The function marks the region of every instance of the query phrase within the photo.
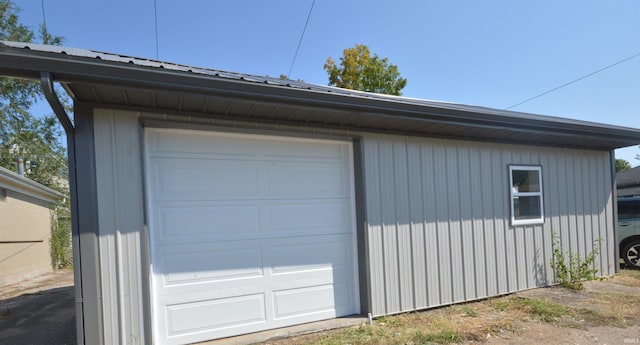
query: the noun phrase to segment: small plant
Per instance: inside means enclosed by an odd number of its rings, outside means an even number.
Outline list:
[[[514,311],[519,311],[535,319],[546,322],[555,322],[561,317],[568,313],[568,308],[558,304],[548,301],[539,299],[516,297],[512,297],[508,298],[501,298],[490,302],[490,305],[496,310],[501,312]]]
[[[529,311],[527,312],[537,319],[546,322],[553,322],[557,320],[568,312],[568,308],[558,304],[540,299],[520,298],[520,301],[524,307]]]
[[[583,281],[596,279],[598,269],[594,267],[594,261],[600,250],[602,239],[594,240],[593,249],[583,260],[579,253],[574,253],[570,251],[566,253],[562,251],[559,236],[556,232],[552,232],[553,242],[553,260],[551,266],[555,271],[560,284],[565,287],[575,290],[580,290],[584,289]],[[568,258],[568,266],[565,258]]]
[[[466,317],[474,317],[478,315],[477,311],[473,308],[471,306],[465,305],[461,307],[461,309],[462,315]]]
[[[452,330],[443,330],[443,331],[432,333],[426,333],[418,331],[414,337],[413,341],[417,344],[428,344],[432,343],[445,344],[458,343],[463,340],[461,335],[458,331]]]

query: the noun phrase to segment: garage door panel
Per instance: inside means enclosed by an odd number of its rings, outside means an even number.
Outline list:
[[[350,191],[348,187],[348,179],[343,168],[339,167],[332,168],[320,167],[295,166],[297,167],[281,167],[268,169],[267,174],[268,179],[266,185],[270,196],[275,197],[301,197],[305,198],[334,197],[338,196],[345,197],[349,197]]]
[[[272,271],[274,275],[297,273],[326,268],[331,270],[336,267],[341,266],[350,266],[351,261],[346,244],[342,242],[344,237],[335,237],[335,242],[317,243],[306,243],[295,242],[283,245],[276,245],[271,249],[272,265]]]
[[[248,139],[244,136],[230,135],[222,133],[217,136],[212,136],[205,132],[192,131],[187,137],[184,133],[168,130],[157,130],[149,135],[149,140],[152,144],[149,148],[151,157],[176,156],[176,154],[185,155],[194,155],[198,154],[211,157],[217,155],[225,156],[229,155],[236,156],[257,156],[260,149],[255,140]],[[169,155],[163,155],[168,153]]]
[[[358,303],[355,259],[351,145],[347,142],[229,133],[145,129],[148,208],[154,342],[161,344],[183,344],[321,320],[358,312]]]
[[[303,142],[294,139],[295,145],[291,145],[291,140],[275,140],[266,145],[263,146],[263,155],[277,158],[281,157],[310,158],[322,158],[343,161],[346,153],[344,147],[318,140],[317,141],[311,140]]]
[[[251,166],[228,166],[216,161],[216,165],[209,162],[192,162],[181,160],[169,160],[157,166],[157,178],[155,200],[187,200],[202,199],[206,200],[212,195],[223,195],[227,197],[249,197],[258,195],[258,172],[256,168]]]
[[[158,207],[158,225],[160,232],[160,241],[170,240],[179,237],[183,240],[187,240],[191,237],[201,238],[203,235],[206,237],[249,235],[258,235],[260,226],[260,207],[256,205],[208,206],[187,205],[189,206],[171,207]],[[215,222],[211,220],[215,218]]]
[[[302,204],[295,202],[288,204],[271,205],[268,209],[269,218],[268,231],[272,232],[289,231],[306,231],[317,234],[317,230],[327,229],[336,232],[349,232],[350,222],[348,205],[346,200],[336,200],[335,202],[327,203],[314,203]]]
[[[296,316],[321,312],[330,312],[334,313],[335,304],[334,285],[323,285],[321,286],[315,286],[296,289],[288,289],[273,292],[274,308],[274,318],[276,319]]]
[[[218,280],[258,277],[263,276],[263,254],[261,248],[249,248],[243,249],[166,254],[162,258],[162,264],[165,286],[198,282],[214,282]]]
[[[266,321],[265,299],[263,294],[255,294],[246,296],[180,304],[166,305],[165,312],[169,332],[169,336],[200,331],[215,328],[225,328],[242,326],[249,324],[262,323]]]

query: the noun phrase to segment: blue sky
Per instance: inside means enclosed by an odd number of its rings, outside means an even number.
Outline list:
[[[303,41],[290,77],[320,84],[327,84],[327,76],[322,67],[328,56],[339,58],[343,49],[359,43],[368,45],[372,51],[396,64],[409,83],[403,91],[404,96],[484,106],[503,109],[640,52],[640,1],[539,0],[467,1],[316,0]],[[260,75],[280,76],[289,70],[312,0],[157,0],[159,58],[166,61]],[[156,59],[156,43],[153,0],[44,0],[47,25],[51,32],[67,38],[64,45]],[[640,128],[640,56],[518,107],[513,110]],[[42,0],[16,0],[22,22],[34,28],[43,21]],[[640,164],[634,157],[640,149],[636,146],[617,151],[617,157],[628,160],[634,166]]]

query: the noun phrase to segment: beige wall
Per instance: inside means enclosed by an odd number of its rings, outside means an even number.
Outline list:
[[[52,265],[50,251],[50,240],[53,212],[49,207],[49,203],[43,201],[36,198],[8,190],[4,198],[0,197],[0,285],[21,280],[30,276],[52,271]],[[30,243],[5,243],[12,241],[39,241]]]

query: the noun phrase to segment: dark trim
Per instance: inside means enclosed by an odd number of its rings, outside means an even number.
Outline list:
[[[611,183],[612,207],[613,216],[612,217],[613,226],[614,250],[614,271],[616,274],[619,273],[620,267],[619,263],[620,255],[618,228],[617,226],[618,222],[617,192],[616,183],[616,164],[615,151],[611,151],[610,154]]]
[[[72,246],[74,266],[74,289],[76,301],[76,305],[75,309],[77,341],[78,345],[85,345],[84,328],[84,316],[82,274],[82,254],[80,242],[79,222],[78,213],[78,194],[76,160],[75,137],[75,129],[66,134],[67,140],[70,198],[72,237]]]
[[[356,231],[359,283],[360,306],[361,314],[366,315],[373,313],[372,308],[372,301],[370,263],[369,260],[370,256],[368,244],[369,243],[368,226],[366,211],[365,170],[364,172],[364,148],[362,144],[362,138],[353,138],[352,150],[353,152],[355,200],[356,212]]]
[[[69,117],[61,103],[54,89],[52,75],[48,72],[40,72],[41,87],[50,106],[58,119],[64,128],[67,140],[67,144],[69,180],[72,236],[72,247],[74,267],[75,320],[76,320],[76,340],[79,345],[85,345],[84,314],[84,303],[82,273],[82,261],[81,240],[79,226],[78,197],[76,153],[75,129]]]
[[[46,99],[63,127],[66,133],[69,133],[73,131],[73,125],[69,117],[59,99],[55,90],[52,77],[49,72],[41,72],[40,76],[41,82],[41,86]]]
[[[150,283],[151,275],[151,261],[150,242],[148,222],[148,216],[147,179],[146,150],[143,121],[139,118],[138,124],[139,154],[140,164],[141,169],[143,222],[144,224],[142,232],[140,236],[140,255],[142,267],[140,267],[141,277],[142,305],[144,316],[142,331],[147,344],[154,344],[153,333],[153,321],[152,308],[153,302],[151,296],[151,291],[152,287]]]
[[[84,344],[103,344],[104,339],[103,328],[103,313],[102,309],[100,265],[98,240],[99,234],[97,195],[97,188],[95,160],[94,125],[93,121],[94,115],[92,108],[82,104],[76,104],[74,109],[75,129],[75,139],[69,148],[70,157],[74,157],[75,167],[73,174],[70,174],[71,186],[74,195],[76,212],[72,219],[76,219],[77,226],[79,253],[82,265],[74,270],[80,271],[80,280],[82,288],[83,311],[82,311],[84,338]]]
[[[579,139],[584,139],[589,142],[589,138],[579,137],[574,137],[573,144],[556,144],[545,142],[534,142],[523,140],[495,139],[450,135],[443,135],[414,131],[386,129],[379,129],[357,126],[307,122],[288,120],[281,120],[259,117],[253,117],[228,115],[169,109],[165,109],[137,106],[130,106],[113,104],[89,103],[83,102],[91,105],[96,108],[135,111],[142,113],[149,113],[162,115],[166,114],[205,119],[212,119],[250,123],[262,123],[274,125],[299,126],[310,128],[335,129],[339,130],[359,132],[402,135],[438,139],[493,143],[501,143],[542,147],[551,147],[605,151],[609,151],[611,148],[579,145]],[[524,134],[520,136],[525,139],[533,132],[525,130],[518,130]],[[181,123],[189,123],[176,120],[169,120],[170,122]],[[161,122],[161,120],[156,119],[150,120]],[[509,129],[515,131],[517,129]]]
[[[45,242],[42,240],[18,240],[14,241],[0,241],[0,244],[18,244],[35,243],[40,243]]]

